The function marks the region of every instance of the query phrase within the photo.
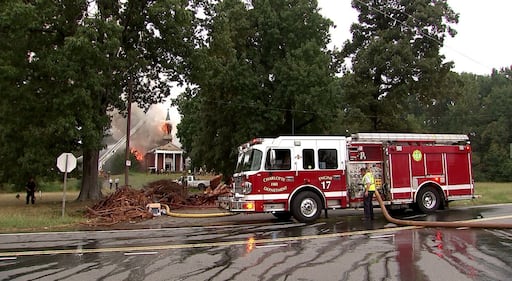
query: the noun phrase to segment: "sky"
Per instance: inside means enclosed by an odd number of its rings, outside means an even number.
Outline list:
[[[445,56],[447,60],[455,62],[454,72],[468,72],[483,75],[489,75],[493,68],[512,67],[512,44],[510,16],[512,9],[512,1],[508,0],[448,0],[448,3],[455,12],[459,14],[459,23],[454,26],[458,33],[454,38],[448,37],[445,41],[441,51]],[[351,6],[351,0],[318,0],[320,13],[334,22],[337,28],[331,29],[332,41],[335,46],[340,47],[344,41],[351,39],[350,25],[357,20],[357,12]]]

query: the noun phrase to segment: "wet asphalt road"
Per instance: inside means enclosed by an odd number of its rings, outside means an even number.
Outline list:
[[[314,224],[303,224],[293,221],[280,223],[271,215],[239,215],[215,218],[190,218],[160,217],[140,223],[116,226],[122,230],[112,230],[0,235],[0,280],[455,280],[509,280],[512,275],[512,229],[463,229],[425,228],[389,225],[376,208],[376,220],[368,223],[360,221],[362,210],[344,210],[330,211],[327,219],[323,217]],[[455,208],[428,216],[405,212],[402,217],[418,220],[447,221],[495,217],[501,217],[500,222],[512,223],[512,205],[495,205],[483,207]]]

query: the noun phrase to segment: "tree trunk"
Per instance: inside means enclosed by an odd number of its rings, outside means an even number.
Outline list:
[[[94,200],[98,200],[102,198],[101,184],[98,180],[98,170],[99,150],[95,149],[85,149],[83,156],[83,173],[80,193],[77,200],[80,201]]]

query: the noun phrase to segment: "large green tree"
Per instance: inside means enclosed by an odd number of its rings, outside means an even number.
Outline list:
[[[101,148],[105,130],[110,124],[109,112],[115,108],[124,111],[126,107],[126,94],[130,92],[133,103],[145,108],[169,96],[172,82],[182,83],[188,71],[187,60],[194,45],[194,5],[185,0],[165,0],[95,1],[79,0],[57,1],[53,0],[27,1],[8,0],[0,4],[0,33],[2,37],[0,57],[2,72],[0,87],[5,96],[0,103],[2,117],[0,138],[2,142],[0,149],[2,157],[0,167],[4,181],[12,181],[30,174],[49,177],[53,172],[56,157],[63,151],[71,151],[83,156],[83,178],[79,200],[96,199],[102,196],[97,182],[98,170],[98,155]]]
[[[475,115],[478,117],[477,130],[472,136],[473,146],[478,161],[475,168],[477,168],[479,179],[483,180],[498,181],[512,181],[512,113],[509,106],[512,102],[512,72],[511,68],[504,68],[500,70],[493,70],[492,74],[488,77],[481,77],[479,80],[479,88],[480,102],[479,112]]]
[[[287,0],[279,1],[257,0],[250,1],[226,0],[215,5],[210,19],[205,26],[207,39],[195,54],[191,82],[195,85],[177,99],[182,118],[178,128],[178,135],[185,149],[196,165],[206,165],[229,176],[233,172],[236,159],[235,155],[237,146],[253,137],[286,134],[326,133],[330,131],[338,104],[339,90],[336,83],[337,62],[334,55],[326,47],[330,40],[329,28],[333,23],[319,14],[316,0]]]
[[[449,99],[439,102],[439,106],[421,108],[423,114],[414,116],[420,129],[435,132],[455,132],[468,134],[472,145],[472,161],[475,179],[479,181],[512,181],[512,156],[511,151],[512,135],[510,131],[512,118],[508,105],[511,101],[512,89],[512,72],[509,67],[498,70],[493,70],[491,75],[478,75],[469,73],[455,74],[459,77],[454,80],[459,82],[460,96],[456,99]]]
[[[98,117],[108,117],[109,106],[122,110],[126,109],[126,99],[147,110],[150,105],[160,102],[170,95],[173,83],[181,84],[185,80],[188,70],[187,62],[194,47],[194,31],[195,19],[193,9],[196,7],[186,0],[132,0],[130,1],[98,1],[98,13],[94,15],[93,25],[84,27],[93,35],[105,40],[99,41],[108,47],[114,46],[117,53],[102,52],[105,63],[100,65],[107,69],[100,74],[107,74],[107,84],[100,89],[100,97],[104,98],[94,108],[98,109]],[[95,199],[99,197],[99,189],[97,185],[99,150],[103,135],[95,134],[89,143],[84,142],[83,148],[84,162],[84,178],[79,199]],[[102,32],[103,26],[107,26],[107,30],[114,29],[120,31],[116,33]],[[107,100],[112,94],[115,98],[114,103]],[[87,38],[94,42],[97,38]],[[114,64],[109,62],[114,59]]]
[[[71,89],[70,85],[75,82],[75,78],[83,70],[70,64],[63,55],[66,51],[61,47],[69,42],[67,37],[77,32],[77,21],[83,17],[82,13],[85,8],[85,1],[69,2],[66,6],[50,1],[3,1],[0,5],[0,51],[0,76],[0,90],[2,94],[0,101],[1,118],[0,127],[0,146],[2,182],[20,183],[30,176],[50,176],[55,173],[55,159],[61,152],[78,150],[81,128],[77,118],[84,106],[81,93],[77,87]],[[63,69],[62,64],[67,65]]]
[[[359,13],[358,22],[351,25],[352,39],[346,42],[343,49],[345,56],[351,59],[351,70],[343,76],[344,101],[343,118],[349,124],[356,124],[349,129],[374,131],[387,130],[403,131],[417,129],[417,119],[411,117],[428,107],[433,107],[456,97],[459,92],[452,88],[455,77],[449,74],[453,64],[446,61],[440,51],[446,36],[455,36],[455,30],[450,26],[458,22],[458,16],[449,6],[446,0],[353,0],[352,5]]]

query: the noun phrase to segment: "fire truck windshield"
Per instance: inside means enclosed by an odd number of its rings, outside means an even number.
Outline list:
[[[240,153],[238,159],[237,167],[236,169],[236,173],[239,173],[245,171],[256,171],[260,169],[261,167],[263,152],[257,149],[250,149],[250,150]]]

